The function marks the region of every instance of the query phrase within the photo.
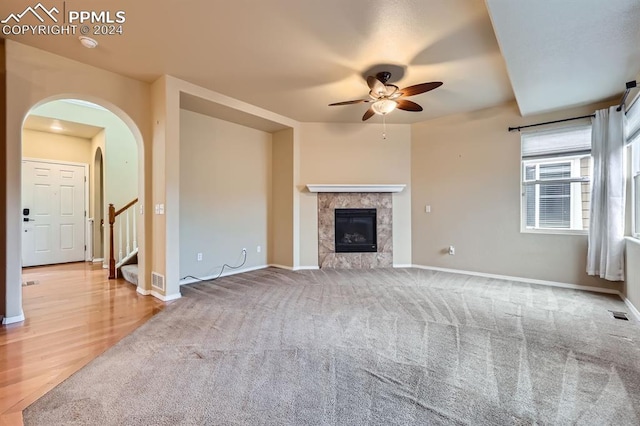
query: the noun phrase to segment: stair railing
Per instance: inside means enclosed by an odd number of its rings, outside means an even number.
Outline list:
[[[109,204],[109,279],[115,279],[117,266],[115,254],[116,243],[118,246],[118,264],[138,248],[136,226],[136,208],[138,201],[138,197],[127,204],[122,208],[116,211],[113,204]],[[117,220],[117,228],[118,232],[116,241],[114,229]],[[124,231],[123,228],[123,221],[124,223]]]

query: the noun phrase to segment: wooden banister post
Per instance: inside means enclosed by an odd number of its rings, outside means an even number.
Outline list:
[[[115,208],[113,204],[109,204],[108,212],[109,220],[109,279],[116,279],[116,264],[114,250],[114,233],[113,229],[115,221]]]
[[[138,201],[137,197],[122,208],[116,211],[114,205],[110,203],[108,209],[109,231],[109,279],[117,279],[117,266],[115,256],[115,248],[114,225],[118,217],[122,214],[126,214],[126,238],[123,239],[122,230],[122,223],[119,224],[119,248],[120,246],[118,262],[123,262],[123,241],[126,239],[127,243],[127,250],[124,259],[131,254],[129,245],[131,236],[130,237],[129,220],[129,209],[135,206]],[[135,220],[135,209],[133,212]],[[135,231],[135,222],[134,223],[134,233]]]

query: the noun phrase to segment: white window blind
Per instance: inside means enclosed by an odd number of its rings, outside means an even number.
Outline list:
[[[521,138],[522,166],[522,229],[527,230],[585,230],[588,224],[590,193],[591,161],[591,125],[585,125],[542,131],[522,133]]]
[[[625,135],[627,143],[630,143],[636,140],[640,139],[640,102],[636,101],[630,108],[627,112],[626,117]]]
[[[522,133],[522,160],[530,159],[556,157],[571,155],[582,155],[591,153],[591,125],[584,125],[586,126],[573,127],[535,132]]]

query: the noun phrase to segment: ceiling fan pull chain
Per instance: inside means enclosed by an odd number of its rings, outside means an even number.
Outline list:
[[[383,135],[383,140],[386,140],[386,114],[384,114],[383,116],[382,114],[383,120],[383,132],[382,137]]]

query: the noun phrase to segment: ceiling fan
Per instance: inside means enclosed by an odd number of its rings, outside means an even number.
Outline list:
[[[415,85],[400,89],[395,85],[391,84],[387,84],[391,76],[390,72],[385,71],[377,73],[375,76],[367,76],[367,83],[370,89],[369,98],[328,104],[331,106],[346,105],[364,103],[372,103],[361,119],[365,121],[375,114],[385,115],[397,108],[402,110],[418,112],[424,110],[419,104],[403,98],[420,94],[433,90],[441,86],[443,82],[428,82]]]

